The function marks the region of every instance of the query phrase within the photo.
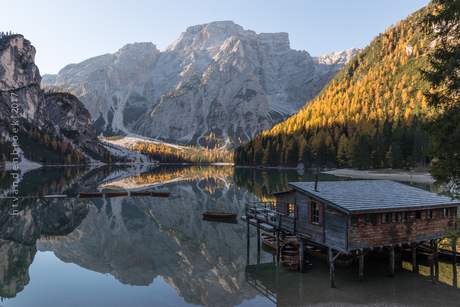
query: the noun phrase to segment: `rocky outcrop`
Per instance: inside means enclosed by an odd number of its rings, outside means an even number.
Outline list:
[[[75,92],[89,110],[98,130],[113,133],[120,131],[131,132],[181,143],[196,145],[212,132],[214,136],[235,142],[247,140],[259,132],[270,128],[299,110],[310,99],[317,95],[324,85],[333,78],[339,69],[356,53],[356,49],[314,58],[308,52],[291,50],[287,33],[257,33],[243,28],[230,21],[223,21],[189,27],[179,38],[161,53],[153,44],[147,43],[127,45],[114,54],[107,54],[64,67],[57,76],[54,85]],[[49,75],[48,80],[52,81],[54,77]]]
[[[84,106],[74,95],[67,93],[50,93],[45,95],[45,103],[39,105],[37,112],[36,121],[43,126],[48,125],[47,130],[54,129],[59,134],[64,134],[74,141],[75,144],[82,148],[89,148],[94,152],[98,152],[98,141],[95,129],[91,123],[91,118],[89,112]]]
[[[75,97],[69,94],[60,93],[47,95],[40,89],[41,77],[38,69],[34,62],[35,48],[21,35],[13,35],[0,38],[0,133],[3,141],[11,141],[15,133],[11,128],[21,128],[27,130],[29,126],[34,126],[45,133],[62,138],[66,135],[78,145],[99,152],[98,144],[94,129],[91,125],[90,115],[81,102]]]

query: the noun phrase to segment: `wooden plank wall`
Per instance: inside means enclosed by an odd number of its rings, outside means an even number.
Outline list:
[[[377,214],[375,219],[376,223],[367,225],[365,222],[365,215],[358,215],[358,226],[351,226],[351,216],[348,217],[348,250],[353,250],[361,248],[394,245],[399,243],[420,242],[442,236],[443,225],[453,225],[453,216],[443,217],[443,209],[434,209],[432,212],[432,220],[426,220],[427,210],[421,211],[421,220],[416,220],[416,211],[407,211],[407,222],[401,221],[401,212],[397,212],[397,222],[392,222],[382,223],[381,214]]]
[[[324,233],[322,225],[313,224],[309,222],[308,202],[312,200],[309,197],[302,193],[296,191],[296,203],[298,207],[298,212],[297,231],[307,237],[312,241],[320,244],[324,244]]]
[[[347,215],[334,209],[327,205],[324,209],[325,219],[325,223],[324,227],[325,231],[325,243],[329,246],[339,248],[343,250],[347,250]]]

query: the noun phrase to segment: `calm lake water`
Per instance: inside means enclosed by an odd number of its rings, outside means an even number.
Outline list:
[[[460,306],[460,294],[452,266],[441,262],[438,277],[430,267],[420,266],[419,273],[413,273],[411,265],[405,261],[396,264],[395,278],[388,277],[388,264],[371,258],[365,260],[364,282],[358,282],[358,264],[344,268],[336,267],[336,288],[330,289],[328,264],[313,258],[305,273],[290,272],[282,269],[276,264],[274,251],[265,246],[257,247],[256,227],[249,227],[250,244],[247,246],[247,225],[238,218],[244,214],[245,201],[270,200],[271,193],[288,189],[287,183],[293,181],[315,181],[312,173],[299,174],[295,171],[233,169],[232,167],[199,167],[195,166],[146,168],[114,166],[91,170],[80,168],[48,168],[25,173],[18,186],[19,200],[1,199],[0,238],[0,306],[209,306]],[[80,199],[77,192],[92,192],[98,189],[122,189],[167,190],[172,194],[169,198],[143,197],[124,197],[101,199]],[[237,223],[223,223],[203,220],[202,215],[206,211],[238,212]],[[11,173],[2,173],[0,191],[3,196],[11,195],[14,179]],[[66,199],[47,199],[42,196],[48,194],[68,194]],[[320,180],[348,180],[334,176],[320,175]],[[428,185],[416,185],[420,188],[431,189]],[[19,215],[11,215],[17,209]]]

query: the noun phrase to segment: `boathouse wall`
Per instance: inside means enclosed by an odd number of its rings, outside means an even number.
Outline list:
[[[401,243],[419,242],[442,237],[443,229],[443,225],[452,226],[454,222],[454,217],[456,214],[456,208],[448,208],[449,212],[449,216],[444,217],[444,209],[431,209],[431,218],[427,218],[427,210],[419,210],[419,215],[417,218],[417,211],[406,211],[406,221],[402,221],[402,212],[396,212],[397,222],[391,222],[391,212],[375,213],[371,214],[366,220],[366,214],[357,215],[357,225],[353,225],[352,216],[348,217],[348,250],[353,250],[363,248],[394,245]],[[382,214],[388,213],[386,223],[382,223]]]
[[[325,244],[336,249],[340,249],[344,251],[348,251],[347,240],[348,238],[347,233],[348,219],[346,214],[335,209],[330,206],[324,206],[324,218]]]
[[[277,212],[281,213],[281,228],[286,230],[293,231],[302,236],[316,243],[340,249],[346,252],[348,238],[347,234],[348,220],[346,214],[336,209],[310,197],[304,193],[295,190],[276,194],[277,206]],[[319,206],[319,221],[315,223],[311,218],[311,209],[310,204],[315,201]],[[295,205],[295,214],[291,213],[293,205]],[[291,205],[290,210],[287,210],[286,207]]]

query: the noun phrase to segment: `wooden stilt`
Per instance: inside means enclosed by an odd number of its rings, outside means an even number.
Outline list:
[[[438,244],[437,240],[433,240],[435,241],[432,241],[434,254],[434,259],[435,263],[438,263],[439,259],[438,250]]]
[[[300,262],[300,271],[302,274],[305,270],[306,263],[305,258],[305,240],[306,239],[300,238],[299,242]]]
[[[261,223],[257,222],[257,264],[261,263],[260,262],[260,250],[261,246],[260,241],[260,224]]]
[[[456,288],[458,287],[457,274],[457,266],[455,262],[453,265],[453,287]]]
[[[337,252],[335,256],[333,256],[333,250],[332,248],[328,248],[328,260],[330,268],[330,278],[331,288],[334,288],[335,286],[335,261],[338,257],[340,254],[340,252]]]
[[[438,280],[439,280],[439,264],[438,247],[438,242],[437,240],[433,240],[434,254],[435,272],[435,279]]]
[[[417,242],[416,244],[415,242],[411,244],[412,250],[412,261],[413,273],[417,273],[417,265],[416,258]]]
[[[452,245],[453,256],[452,263],[453,264],[455,265],[457,262],[456,260],[457,256],[456,247],[457,249],[456,245]]]
[[[249,218],[247,215],[247,244],[248,248],[250,244],[250,227]]]
[[[279,247],[280,241],[280,235],[279,230],[277,230],[275,231],[276,241],[276,255],[277,263],[279,263],[280,259],[280,245]]]
[[[329,248],[330,262],[330,278],[331,288],[334,288],[335,286],[335,275],[334,273],[335,269],[335,265],[334,261],[332,257],[332,250],[333,249]]]
[[[360,250],[358,251],[359,263],[359,281],[361,282],[363,281],[363,277],[364,261],[364,254],[362,250]]]
[[[390,271],[390,277],[394,277],[395,263],[395,259],[394,246],[392,245],[389,246],[389,251]]]

